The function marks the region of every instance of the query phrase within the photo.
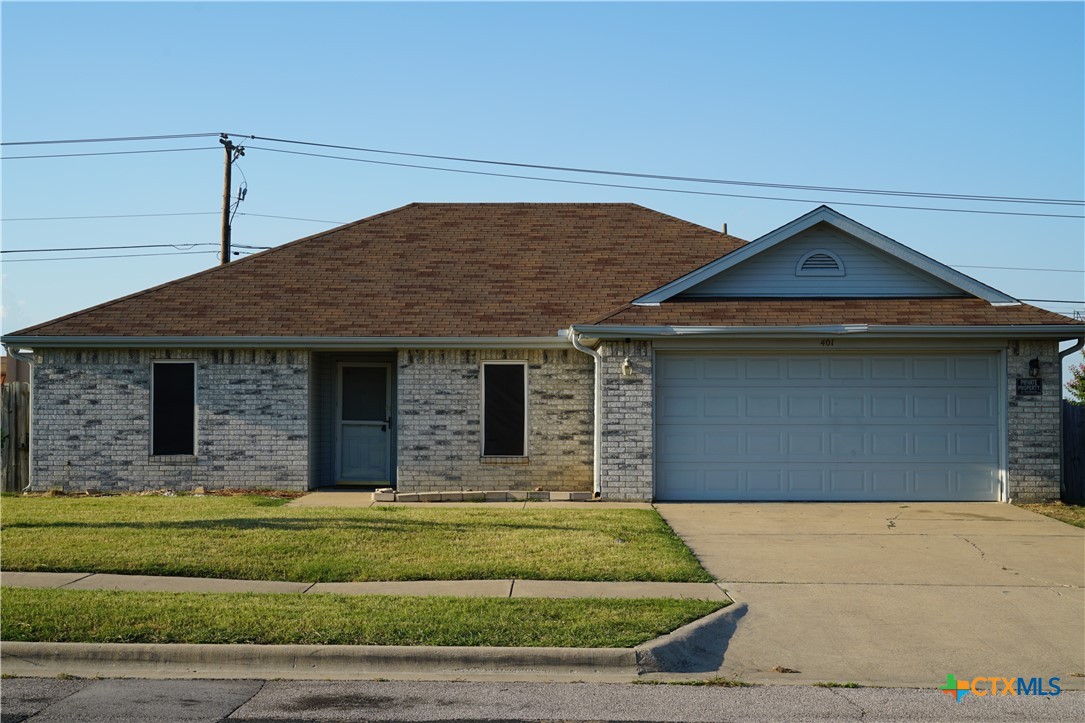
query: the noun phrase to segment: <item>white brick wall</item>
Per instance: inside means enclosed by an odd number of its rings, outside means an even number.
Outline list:
[[[406,492],[438,490],[443,491],[499,489],[573,491],[592,490],[592,451],[593,359],[575,350],[439,350],[411,349],[398,352],[398,490]],[[488,360],[525,360],[528,364],[528,415],[529,433],[527,458],[495,463],[481,458],[481,362]]]
[[[189,489],[197,486],[296,489],[308,489],[308,352],[304,350],[187,350],[181,349],[77,350],[43,349],[37,352],[32,391],[32,485],[36,491],[59,487],[74,491],[92,488],[104,490]],[[151,457],[150,452],[150,372],[152,360],[181,359],[197,361],[197,454],[193,457]]]
[[[1007,357],[1008,496],[1015,501],[1027,502],[1059,499],[1061,470],[1060,427],[1061,410],[1060,365],[1057,341],[1037,340],[1010,341]],[[1018,396],[1016,392],[1016,378],[1029,378],[1029,361],[1035,358],[1039,360],[1043,394],[1038,396]]]
[[[639,341],[635,342],[605,342],[599,347],[603,357],[603,411],[602,456],[600,483],[602,498],[616,500],[651,500],[653,493],[653,379],[652,348],[650,342]],[[633,369],[632,376],[622,376],[621,366],[627,357]]]

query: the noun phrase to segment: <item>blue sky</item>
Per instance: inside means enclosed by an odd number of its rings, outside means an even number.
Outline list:
[[[47,3],[2,4],[2,136],[11,141],[220,131],[432,154],[764,182],[1069,199],[1085,198],[1085,16],[1082,3],[693,3],[689,4]],[[785,202],[593,187],[437,172],[286,155],[255,148],[288,146],[252,141],[240,167],[249,186],[242,212],[347,222],[413,201],[630,201],[752,239],[825,202],[857,220],[948,264],[1078,270],[1085,268],[1085,228],[1081,220],[852,207],[845,202],[902,204],[898,198],[660,183],[650,185],[809,199]],[[3,218],[198,212],[196,216],[2,222],[4,249],[158,243],[218,243],[222,155],[214,138],[104,145],[4,147],[3,155],[192,147],[209,150],[158,154],[3,161]],[[10,263],[47,254],[4,254],[2,331],[7,332],[215,265],[212,245],[197,255]],[[964,268],[965,272],[1020,298],[1084,300],[1085,274]],[[322,230],[330,224],[238,216],[234,243],[268,247]],[[987,204],[923,200],[912,205],[1081,215],[1081,207]],[[1066,313],[1085,304],[1038,304]]]

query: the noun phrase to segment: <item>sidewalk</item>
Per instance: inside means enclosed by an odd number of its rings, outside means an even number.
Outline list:
[[[531,597],[552,598],[684,598],[729,601],[730,599],[716,583],[615,582],[516,580],[408,581],[370,582],[314,583],[88,573],[0,572],[0,586],[9,587],[142,591],[153,592],[318,594],[432,596],[521,598]]]

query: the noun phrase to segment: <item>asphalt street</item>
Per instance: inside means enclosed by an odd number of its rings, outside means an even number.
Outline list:
[[[444,720],[588,721],[1085,721],[1085,692],[1066,691],[1053,697],[966,697],[959,703],[933,686],[929,689],[869,688],[852,689],[770,685],[742,688],[674,685],[575,683],[508,683],[492,682],[179,680],[7,678],[0,681],[0,709],[3,723],[43,723],[121,721],[136,723],[207,721],[433,721]]]

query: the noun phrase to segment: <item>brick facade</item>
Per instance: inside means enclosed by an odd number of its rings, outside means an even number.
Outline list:
[[[304,350],[189,350],[181,349],[83,350],[41,349],[35,354],[32,395],[32,490],[60,488],[77,492],[88,488],[102,490],[191,489],[197,486],[293,489],[308,489],[307,422],[309,353]],[[150,456],[150,376],[152,360],[195,360],[197,413],[196,456]]]
[[[621,500],[652,500],[654,487],[653,424],[653,359],[651,343],[642,341],[632,342],[604,342],[601,346],[603,373],[603,408],[602,459],[600,479],[601,496],[608,499]],[[622,374],[622,365],[628,357],[632,373],[627,376]]]
[[[397,487],[400,491],[521,490],[583,491],[592,489],[592,472],[594,360],[576,350],[440,350],[412,349],[398,351],[398,460]],[[482,458],[481,453],[481,363],[490,360],[522,360],[528,362],[528,447],[526,458]]]
[[[1007,354],[1007,450],[1008,496],[1012,501],[1029,502],[1059,499],[1061,470],[1060,422],[1061,412],[1061,361],[1058,355],[1058,343],[1050,340],[1024,340],[1010,342]],[[1043,394],[1035,396],[1017,394],[1017,378],[1029,379],[1029,361],[1038,359]]]
[[[40,349],[35,354],[32,401],[32,489],[121,490],[243,487],[303,490],[328,480],[313,471],[331,451],[332,431],[313,423],[315,355],[306,350]],[[400,491],[519,490],[584,491],[592,489],[594,360],[576,350],[456,350],[408,349],[395,352],[397,486]],[[1060,384],[1056,341],[1010,341],[1007,346],[1007,430],[1008,496],[1015,501],[1058,499],[1060,480]],[[603,403],[601,497],[616,500],[650,500],[654,492],[652,343],[609,341],[602,344]],[[481,454],[481,363],[490,360],[523,360],[528,368],[528,450],[524,458],[483,458]],[[189,359],[197,362],[197,455],[155,458],[150,455],[150,373],[152,360]],[[1016,379],[1029,377],[1029,360],[1039,359],[1042,396],[1017,395]],[[628,358],[633,373],[623,376],[622,364]]]

